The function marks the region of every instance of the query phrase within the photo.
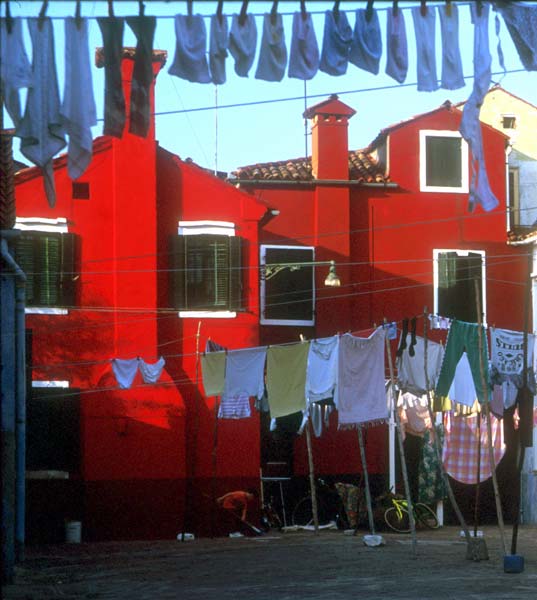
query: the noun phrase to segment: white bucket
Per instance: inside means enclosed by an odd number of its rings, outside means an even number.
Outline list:
[[[66,521],[65,526],[65,539],[66,543],[81,543],[81,531],[82,523],[79,521]]]

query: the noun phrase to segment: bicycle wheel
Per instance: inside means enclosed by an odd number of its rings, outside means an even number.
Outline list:
[[[407,510],[402,508],[398,510],[393,506],[387,509],[384,514],[384,519],[387,525],[393,530],[399,533],[406,533],[410,532],[409,516]]]
[[[298,502],[293,511],[292,516],[292,524],[296,526],[314,526],[312,503],[311,497],[307,496]],[[325,525],[329,523],[329,517],[323,503],[318,498],[317,503],[317,509],[319,525]]]
[[[414,510],[418,521],[422,524],[428,528],[433,529],[437,529],[439,526],[439,522],[436,514],[430,507],[425,504],[421,503],[416,503],[414,506]]]

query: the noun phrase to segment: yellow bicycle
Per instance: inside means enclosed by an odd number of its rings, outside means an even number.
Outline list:
[[[410,523],[407,500],[392,496],[391,499],[392,506],[388,507],[384,513],[384,519],[387,525],[393,530],[399,533],[410,533]],[[430,529],[437,529],[439,526],[439,521],[434,511],[428,505],[418,502],[412,504],[414,518],[416,525],[422,525]]]

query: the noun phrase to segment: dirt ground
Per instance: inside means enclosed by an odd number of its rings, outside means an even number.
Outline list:
[[[203,539],[188,541],[128,542],[83,544],[67,544],[28,548],[25,562],[17,567],[15,582],[3,589],[3,596],[8,600],[61,600],[77,598],[143,600],[148,599],[235,600],[240,596],[254,600],[322,599],[330,600],[363,598],[370,600],[409,599],[520,600],[537,598],[537,526],[522,526],[519,531],[517,553],[525,559],[522,573],[505,573],[503,552],[498,527],[482,527],[489,560],[467,560],[467,547],[458,527],[444,527],[435,531],[418,531],[415,555],[410,535],[381,532],[385,545],[367,548],[363,540],[364,530],[352,536],[340,531],[322,530],[318,536],[308,531],[282,533],[277,531],[258,537]],[[511,543],[511,530],[508,526],[506,533],[507,552]]]

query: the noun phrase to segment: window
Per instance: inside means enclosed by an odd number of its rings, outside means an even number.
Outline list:
[[[516,116],[511,114],[506,114],[502,115],[502,127],[505,129],[514,129],[516,126]]]
[[[89,182],[85,182],[73,181],[72,184],[72,195],[73,199],[90,199],[90,186]]]
[[[75,276],[76,240],[74,234],[45,231],[39,231],[23,230],[14,243],[14,249],[15,259],[26,275],[26,305],[30,307],[68,307],[75,305]]]
[[[57,471],[77,474],[80,470],[80,400],[79,391],[72,388],[67,389],[62,386],[35,386],[41,382],[32,382],[32,391],[27,402],[26,465],[27,471]]]
[[[420,135],[420,191],[426,191],[468,193],[468,146],[457,131],[447,131],[421,130]]]
[[[314,266],[304,266],[297,270],[283,269],[270,278],[261,280],[261,324],[288,325],[314,325],[314,303],[315,299]],[[291,263],[311,263],[314,259],[314,249],[306,247],[278,246],[271,246],[267,245],[261,247],[261,265],[268,264]]]
[[[241,238],[226,234],[185,232],[181,235],[173,236],[171,243],[170,267],[171,271],[170,289],[171,293],[170,301],[174,308],[185,311],[234,311],[242,309]]]
[[[482,250],[474,252],[461,250],[434,250],[434,257],[435,313],[442,316],[474,323],[478,322],[478,316],[476,302],[475,280],[477,279],[481,310],[484,314],[486,303],[484,283],[485,279],[485,254]]]

